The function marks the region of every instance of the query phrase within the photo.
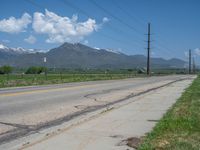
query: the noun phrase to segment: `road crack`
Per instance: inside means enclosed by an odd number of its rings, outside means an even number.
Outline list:
[[[5,132],[7,133],[0,136],[0,144],[14,140],[18,138],[26,136],[40,131],[44,129],[59,125],[65,122],[67,122],[77,117],[79,117],[98,110],[100,109],[107,108],[114,105],[115,104],[128,100],[128,99],[142,95],[158,89],[168,86],[172,84],[181,81],[186,80],[189,78],[185,78],[183,79],[175,80],[157,87],[151,88],[145,91],[140,92],[136,94],[132,93],[129,95],[121,99],[111,102],[109,102],[105,104],[97,105],[93,106],[89,106],[83,109],[76,112],[72,113],[60,118],[47,122],[36,125],[31,126],[27,125],[23,125],[8,123],[0,122],[8,125],[17,126],[17,129],[10,130],[9,132]],[[116,90],[118,89],[114,89],[112,90],[106,90],[101,92],[89,94],[87,95],[93,95],[106,92],[108,93],[114,90]]]
[[[99,100],[95,97],[93,96],[107,94],[113,92],[114,91],[118,91],[122,89],[118,88],[117,88],[115,89],[103,90],[99,92],[91,93],[84,96],[86,98],[91,99],[97,102],[101,102],[102,104],[102,102],[107,103],[110,101],[105,101]]]

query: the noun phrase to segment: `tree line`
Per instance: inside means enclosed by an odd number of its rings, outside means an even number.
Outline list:
[[[28,68],[25,72],[25,74],[39,74],[44,73],[47,69],[48,68],[37,66],[32,66]],[[1,67],[0,68],[0,74],[7,74],[7,75],[13,72],[13,67],[6,65]]]
[[[0,74],[10,74],[13,70],[14,69],[10,66],[5,65],[5,66],[0,67]]]

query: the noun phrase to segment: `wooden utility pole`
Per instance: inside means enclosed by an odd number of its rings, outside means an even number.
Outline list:
[[[191,74],[191,50],[189,50],[189,74]]]
[[[196,69],[195,60],[193,56],[193,66],[192,71],[194,75],[196,73]]]
[[[44,61],[44,65],[45,73],[45,78],[47,81],[47,65],[46,67],[47,58],[45,56],[43,60]]]
[[[151,41],[150,37],[151,33],[150,27],[150,23],[148,23],[148,35],[147,48],[147,75],[150,75],[150,41],[151,43],[150,39]]]

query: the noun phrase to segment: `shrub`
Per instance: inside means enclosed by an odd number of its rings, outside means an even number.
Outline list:
[[[25,73],[28,74],[41,74],[41,73],[46,71],[46,69],[47,68],[43,67],[31,66],[33,67],[29,67]]]
[[[5,66],[0,67],[0,74],[10,74],[12,72],[13,68],[10,66],[5,65]]]

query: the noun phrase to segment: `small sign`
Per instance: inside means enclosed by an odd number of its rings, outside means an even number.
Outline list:
[[[46,64],[47,61],[46,57],[44,57],[44,61]]]

